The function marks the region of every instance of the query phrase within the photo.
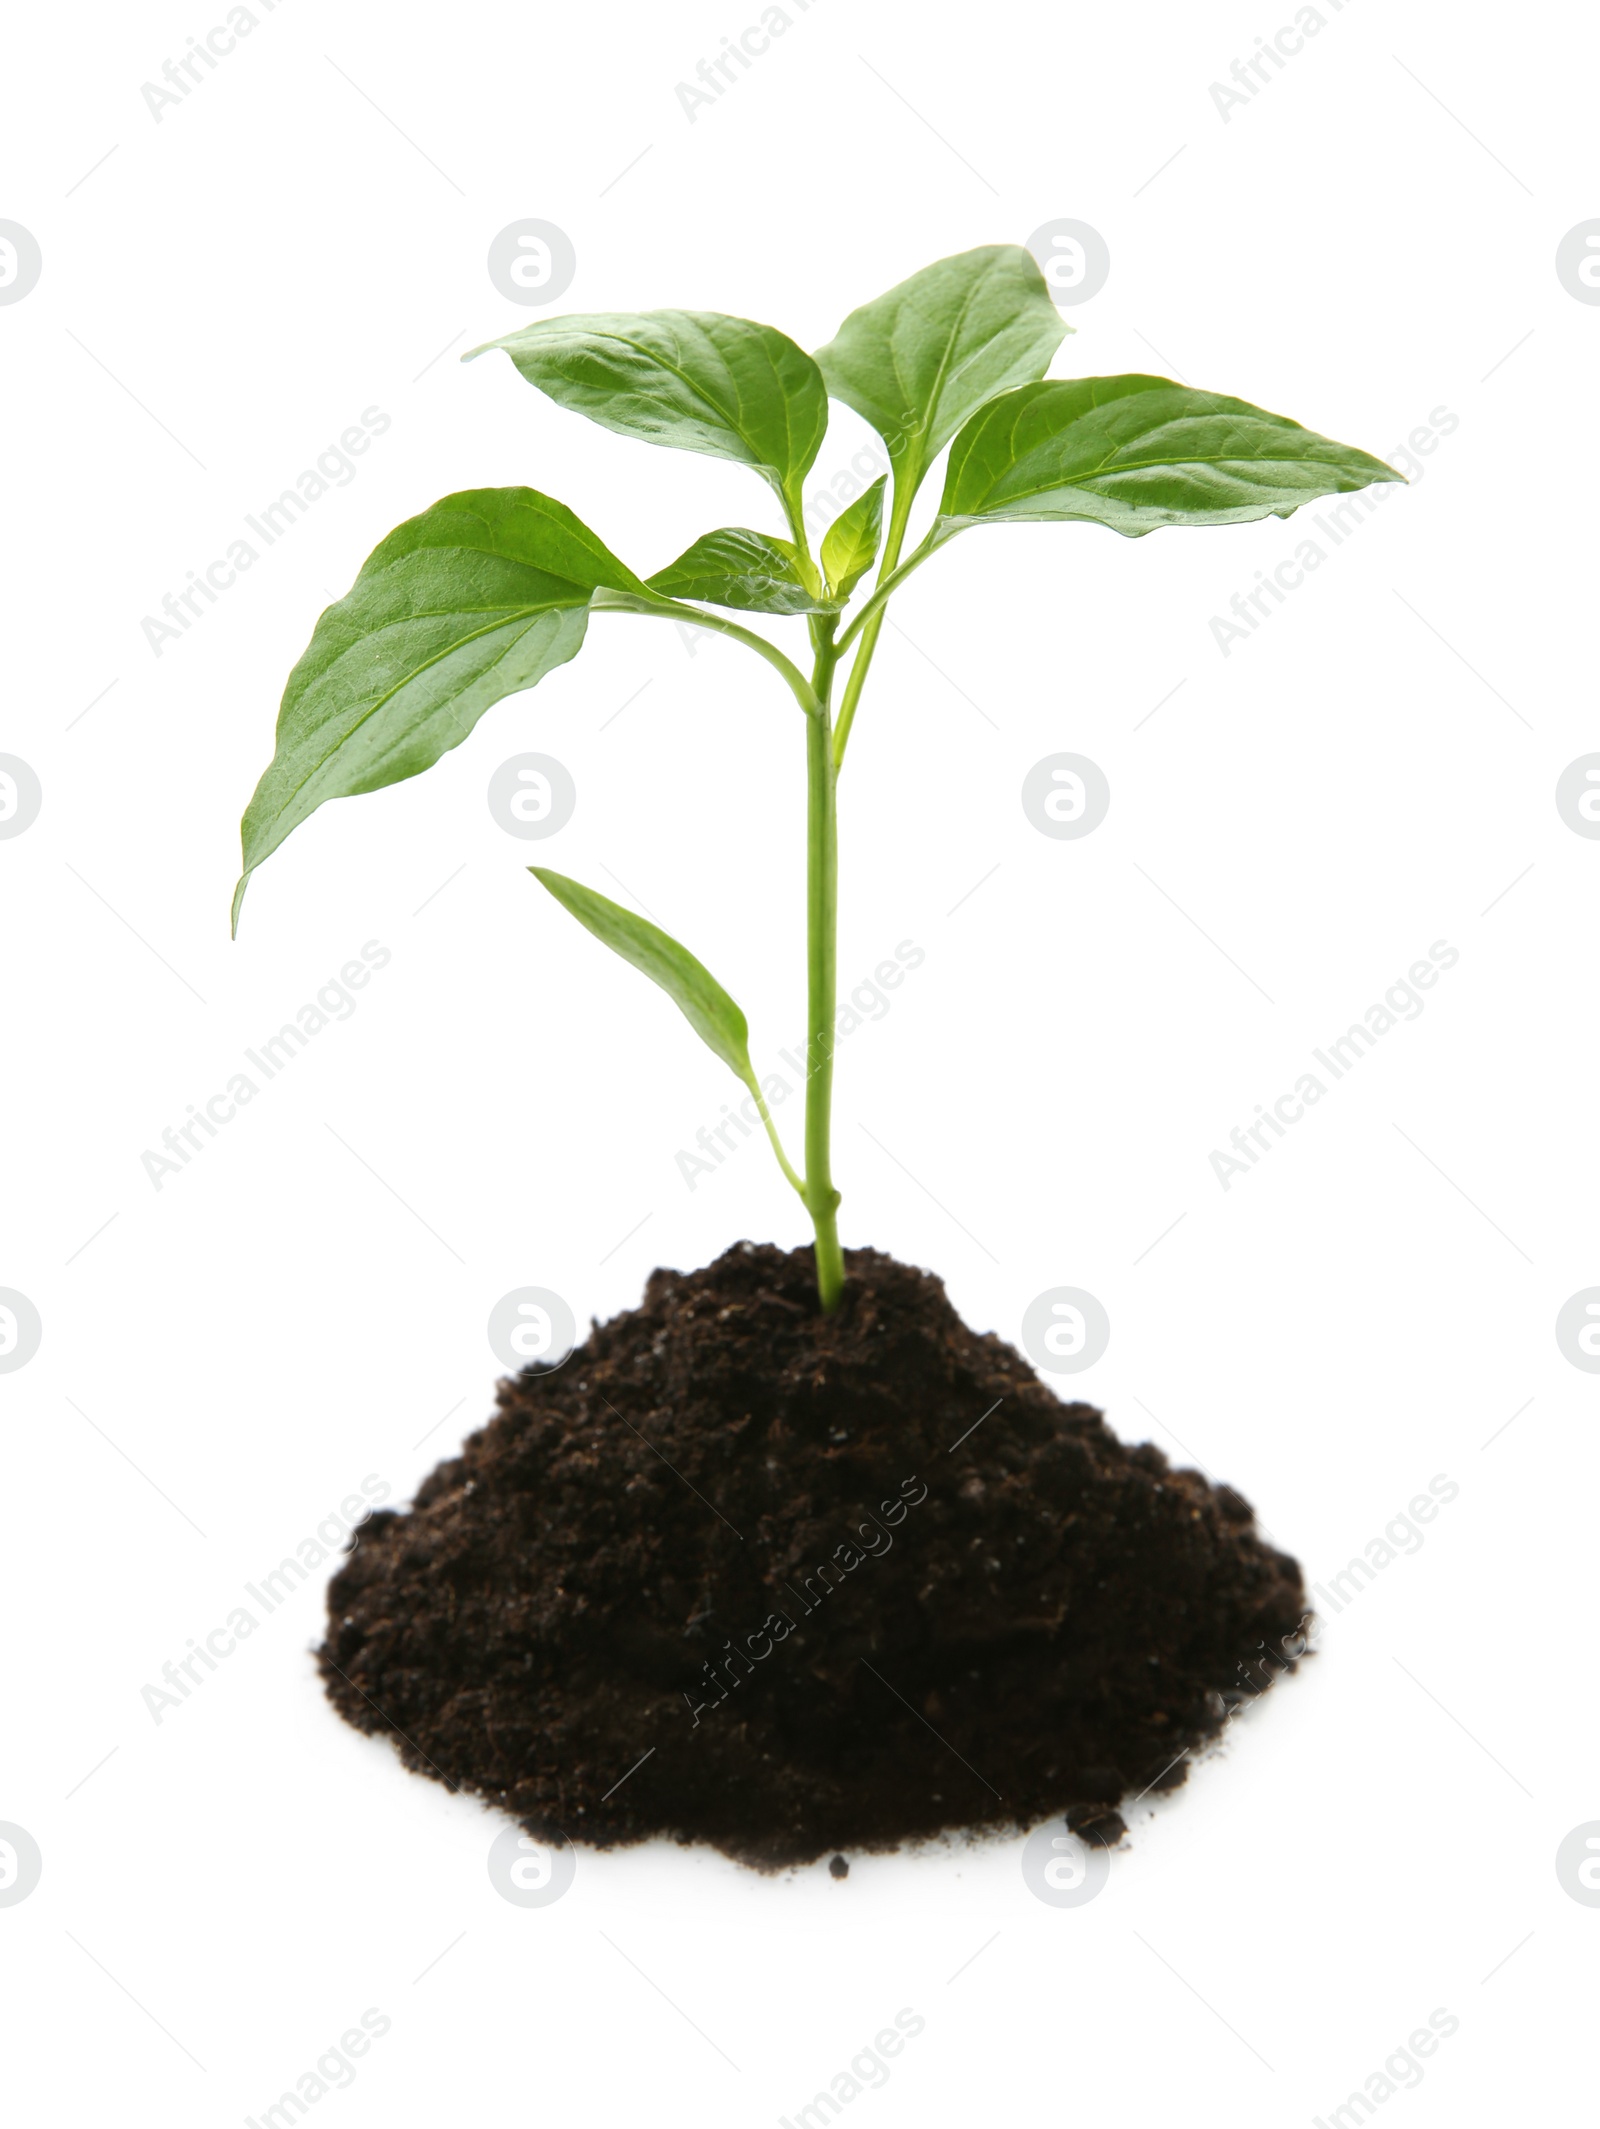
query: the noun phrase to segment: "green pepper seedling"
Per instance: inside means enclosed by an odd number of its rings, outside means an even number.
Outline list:
[[[830,1148],[836,1015],[837,784],[884,619],[900,586],[964,532],[993,523],[1087,521],[1135,538],[1164,526],[1219,526],[1290,514],[1305,502],[1402,478],[1383,461],[1244,402],[1146,375],[1051,380],[1044,375],[1066,331],[1034,259],[1019,246],[998,244],[939,261],[853,313],[815,357],[775,328],[722,314],[669,310],[551,317],[490,343],[551,400],[627,437],[743,463],[765,480],[785,531],[722,528],[701,535],[669,566],[642,580],[563,504],[526,486],[450,494],[388,535],[366,561],[348,595],[323,613],[282,697],[274,755],[242,819],[243,871],[233,903],[234,930],[248,877],[320,804],[414,777],[462,742],[493,703],[529,688],[578,654],[593,616],[642,616],[689,623],[733,639],[767,664],[789,689],[805,722],[807,793],[807,1076],[802,1169],[790,1163],[751,1065],[746,1016],[704,966],[667,933],[576,881],[539,866],[532,873],[579,922],[668,993],[700,1036],[750,1090],[781,1168],[813,1222],[820,1307],[837,1307],[845,1280]],[[814,559],[801,512],[801,487],[826,435],[830,396],[859,413],[884,440],[891,468],[831,524]],[[728,613],[805,618],[810,670]],[[948,444],[943,490],[932,522],[907,552],[913,507],[926,474]]]

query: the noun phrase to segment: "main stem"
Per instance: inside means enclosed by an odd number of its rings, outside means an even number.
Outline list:
[[[835,772],[842,763],[862,689],[870,667],[887,609],[882,604],[869,614],[861,630],[861,638],[845,685],[834,743]],[[915,471],[908,469],[895,478],[891,508],[874,594],[881,593],[898,566],[916,486]]]
[[[807,718],[807,923],[808,1013],[805,1136],[805,1200],[815,1228],[815,1250],[820,1304],[826,1314],[839,1305],[845,1274],[836,1216],[840,1199],[831,1177],[831,1113],[837,989],[837,854],[836,777],[830,707],[831,681],[836,657],[833,620],[813,625],[815,660],[812,684],[818,707]]]

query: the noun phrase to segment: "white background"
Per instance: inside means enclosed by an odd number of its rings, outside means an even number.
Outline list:
[[[1557,816],[1557,774],[1600,742],[1592,675],[1595,309],[1557,282],[1557,241],[1600,209],[1590,148],[1596,33],[1581,11],[1350,5],[1225,123],[1209,92],[1292,8],[987,6],[980,17],[821,0],[692,124],[674,86],[760,14],[755,2],[561,12],[470,0],[446,10],[286,0],[158,124],[140,88],[226,12],[218,3],[12,15],[0,210],[40,240],[40,285],[0,316],[5,385],[7,682],[1,743],[42,780],[39,821],[0,849],[9,1027],[3,1283],[41,1311],[38,1357],[1,1381],[8,1659],[0,1814],[40,1843],[42,1884],[0,1917],[0,1966],[19,2119],[210,2125],[259,2117],[369,2005],[393,2025],[322,2112],[346,2121],[769,2123],[807,2103],[903,2005],[927,2025],[852,2118],[1269,2124],[1324,2118],[1439,2006],[1460,2019],[1419,2086],[1384,2103],[1414,2123],[1567,2118],[1600,1918],[1557,1885],[1557,1842],[1599,1813],[1587,1641],[1599,1385],[1557,1351],[1556,1309],[1599,1277],[1592,1131],[1599,849]],[[320,812],[260,873],[229,945],[238,817],[268,756],[280,685],[318,615],[389,526],[454,488],[526,481],[564,499],[642,571],[720,522],[773,524],[752,475],[612,438],[462,350],[526,319],[487,280],[489,240],[525,215],[566,229],[579,262],[564,308],[724,308],[821,344],[846,312],[933,258],[1073,215],[1105,234],[1113,265],[1055,373],[1177,372],[1385,454],[1443,407],[1460,425],[1328,562],[1225,659],[1208,624],[1306,536],[1305,519],[1127,543],[1086,527],[1000,529],[962,541],[912,581],[882,644],[842,786],[844,981],[912,938],[927,961],[839,1057],[843,1233],[939,1270],[966,1320],[1010,1336],[1042,1288],[1086,1286],[1111,1313],[1108,1355],[1065,1389],[1243,1489],[1313,1579],[1335,1573],[1440,1472],[1460,1497],[1327,1628],[1322,1651],[1159,1810],[1143,1805],[1100,1899],[1063,1913],[1029,1895],[1012,1841],[762,1880],[705,1851],[586,1852],[560,1905],[528,1913],[498,1899],[484,1869],[496,1821],[337,1722],[316,1688],[320,1574],[158,1726],[140,1692],[371,1472],[399,1499],[490,1410],[489,1306],[516,1284],[553,1286],[584,1321],[633,1304],[652,1265],[699,1265],[741,1235],[803,1240],[797,1209],[758,1145],[689,1192],[673,1160],[733,1090],[670,1007],[542,899],[520,868],[536,855],[648,909],[706,960],[746,1006],[763,1068],[802,1034],[802,726],[779,683],[732,646],[617,622],[418,782]],[[358,1004],[158,1193],[140,1159],[370,938],[393,953]],[[1460,959],[1406,1023],[1226,1193],[1208,1158],[1438,939]],[[370,405],[393,425],[333,491],[158,659],[140,627]],[[572,825],[534,852],[489,819],[490,773],[530,747],[559,757],[579,789]],[[1034,761],[1085,752],[1110,778],[1110,818],[1082,843],[1036,835],[1017,797]],[[813,487],[867,440],[840,410]]]

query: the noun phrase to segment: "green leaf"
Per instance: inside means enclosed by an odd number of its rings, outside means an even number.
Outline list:
[[[667,597],[700,601],[748,611],[785,616],[836,611],[838,602],[817,598],[804,582],[797,549],[788,541],[734,526],[704,535],[667,567],[647,580],[651,589]]]
[[[285,689],[277,724],[276,751],[242,819],[243,871],[233,902],[234,930],[248,877],[313,811],[329,799],[379,789],[421,773],[463,740],[493,702],[533,685],[580,650],[594,589],[643,592],[640,582],[566,506],[529,488],[473,490],[447,497],[390,533],[367,559],[349,595],[324,612]]]
[[[876,557],[881,533],[886,476],[881,476],[829,526],[822,545],[820,559],[828,590],[836,600],[845,600]]]
[[[761,471],[781,495],[798,510],[801,484],[816,456],[827,424],[827,394],[815,361],[777,329],[722,314],[662,309],[647,313],[574,315],[543,320],[475,350],[465,360],[494,348],[504,348],[524,377],[560,404],[622,435],[750,465]]]
[[[934,544],[971,523],[1090,519],[1132,538],[1166,525],[1214,526],[1288,515],[1311,499],[1403,478],[1383,461],[1249,404],[1147,375],[1033,383],[988,404],[965,426],[952,445]]]
[[[748,1051],[748,1029],[744,1013],[697,959],[660,928],[566,876],[546,868],[529,867],[534,877],[592,934],[663,989],[678,1006],[696,1033],[753,1092],[757,1087]]]
[[[830,393],[862,415],[885,439],[899,490],[909,501],[931,461],[974,411],[999,392],[1042,377],[1066,330],[1033,256],[1020,246],[996,244],[953,256],[924,269],[849,316],[817,358]]]

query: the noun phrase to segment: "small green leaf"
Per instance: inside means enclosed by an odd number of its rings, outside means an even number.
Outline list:
[[[753,1092],[757,1086],[748,1052],[748,1029],[744,1013],[697,959],[660,928],[566,876],[546,868],[529,867],[534,877],[592,934],[663,989],[678,1006],[696,1033]]]
[[[827,423],[827,395],[814,360],[777,329],[725,314],[663,310],[636,314],[568,315],[538,322],[472,351],[466,360],[497,347],[506,351],[524,377],[560,404],[622,435],[754,466],[798,510],[801,484],[817,454]]]
[[[670,565],[647,580],[650,588],[664,596],[777,615],[796,615],[836,611],[837,602],[815,598],[803,579],[797,548],[788,541],[744,528],[730,527],[704,535]]]
[[[285,689],[277,723],[276,750],[242,820],[243,871],[233,903],[234,930],[248,877],[312,812],[329,799],[376,790],[421,773],[464,739],[492,703],[533,685],[580,650],[592,592],[599,588],[642,593],[644,586],[565,505],[528,488],[472,490],[447,497],[389,534],[367,559],[349,595],[324,612]]]
[[[1021,246],[996,244],[953,256],[924,269],[847,317],[834,339],[816,355],[830,393],[862,415],[885,439],[898,488],[909,501],[932,459],[977,408],[1008,388],[1043,377],[1066,331],[1037,263]]]
[[[1083,519],[1102,523],[1129,538],[1166,525],[1216,526],[1290,514],[1309,500],[1403,478],[1384,462],[1240,400],[1188,388],[1157,377],[1128,376],[1028,384],[989,403],[963,428],[952,446],[934,543],[975,522]]]
[[[828,590],[836,600],[845,600],[876,557],[881,533],[886,476],[881,476],[829,526],[819,555]]]

